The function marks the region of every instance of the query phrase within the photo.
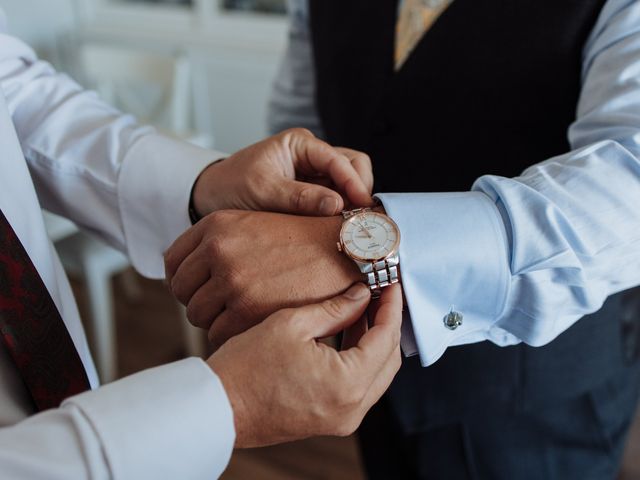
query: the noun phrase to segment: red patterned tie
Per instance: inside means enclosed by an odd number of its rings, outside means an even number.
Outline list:
[[[29,391],[38,410],[58,407],[65,398],[89,389],[90,385],[82,363],[64,323],[47,289],[20,241],[1,210],[0,213],[0,332],[2,340],[20,373]]]

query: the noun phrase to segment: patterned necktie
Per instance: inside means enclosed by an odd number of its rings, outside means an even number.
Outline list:
[[[24,381],[38,410],[58,407],[65,398],[89,389],[90,385],[84,368],[70,336],[58,311],[42,280],[17,236],[1,210],[0,212],[0,336]]]
[[[403,0],[396,28],[395,67],[396,72],[400,69],[416,46],[424,35],[452,2],[454,0]]]

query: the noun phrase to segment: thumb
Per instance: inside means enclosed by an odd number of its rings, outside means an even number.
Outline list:
[[[293,180],[282,180],[279,184],[276,190],[269,200],[271,210],[284,213],[313,216],[334,216],[344,209],[344,201],[340,194],[324,186]]]
[[[335,334],[351,325],[361,317],[369,303],[370,297],[370,291],[363,283],[357,283],[351,287],[343,294],[316,304],[303,307],[299,309],[300,316],[305,326],[305,330],[310,338],[324,338]]]

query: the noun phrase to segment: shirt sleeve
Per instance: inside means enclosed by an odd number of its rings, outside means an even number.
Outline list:
[[[235,440],[232,411],[221,382],[201,360],[192,358],[139,373],[95,390],[67,399],[60,408],[47,411],[29,418],[13,426],[0,428],[0,477],[7,478],[60,480],[80,478],[115,479],[187,478],[196,480],[217,478],[227,466]]]
[[[569,136],[572,151],[533,166],[515,178],[484,176],[476,181],[471,192],[436,194],[379,194],[388,213],[399,225],[402,235],[400,251],[402,279],[416,341],[423,365],[434,363],[449,346],[488,340],[503,346],[523,341],[536,347],[548,343],[583,316],[598,310],[609,295],[640,285],[640,34],[640,2],[625,0],[610,0],[605,6],[585,47],[582,90],[575,123],[570,127]],[[454,330],[444,327],[443,318],[452,310],[462,314],[464,323]]]
[[[82,227],[99,235],[114,247],[127,252],[137,270],[146,276],[160,278],[164,276],[162,254],[189,225],[188,206],[191,189],[197,177],[206,166],[225,155],[204,149],[158,134],[151,128],[138,125],[133,117],[124,115],[100,100],[94,93],[83,89],[68,77],[55,71],[48,63],[38,60],[35,54],[26,44],[6,34],[0,16],[0,87],[6,98],[8,107],[42,205],[46,209],[67,217]]]
[[[324,134],[316,106],[315,89],[315,70],[310,39],[310,32],[308,6],[308,0],[287,0],[290,21],[289,40],[274,83],[268,109],[268,129],[273,135],[288,128],[301,127],[309,129],[319,138],[323,138]]]

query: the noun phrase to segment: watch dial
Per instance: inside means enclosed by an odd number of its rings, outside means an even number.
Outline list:
[[[365,212],[350,218],[344,223],[341,234],[341,237],[344,249],[352,256],[364,260],[378,260],[384,258],[397,249],[399,242],[399,232],[397,226],[388,216],[380,214],[376,212]]]

